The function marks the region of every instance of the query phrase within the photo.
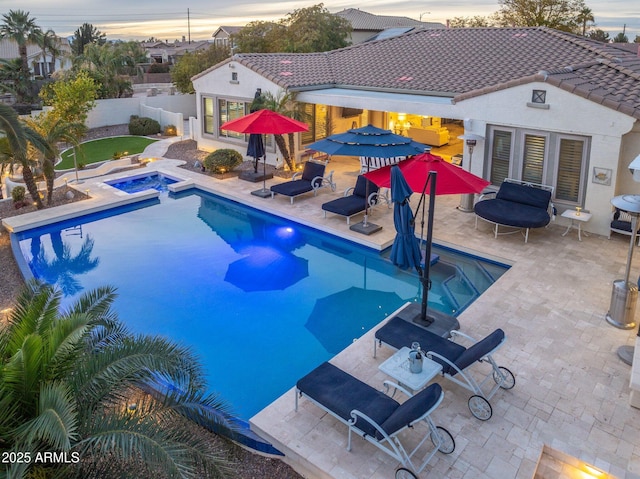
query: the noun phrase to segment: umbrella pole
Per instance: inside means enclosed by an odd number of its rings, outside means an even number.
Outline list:
[[[422,276],[423,294],[421,308],[421,320],[424,322],[432,322],[427,319],[428,290],[429,291],[431,282],[430,277],[430,263],[432,244],[433,219],[435,208],[436,182],[437,173],[435,171],[431,171],[428,176],[427,183],[430,183],[429,202],[429,210],[427,224],[427,235],[425,251],[425,263]],[[426,183],[423,191],[423,195],[425,194],[426,188]],[[423,206],[423,213],[424,211],[424,204]]]
[[[266,151],[263,155],[263,185],[262,189],[253,191],[252,190],[251,194],[262,198],[266,198],[271,196],[271,192],[266,187]]]
[[[364,218],[362,222],[357,223],[350,226],[350,230],[351,230],[367,235],[374,233],[381,230],[382,226],[372,223],[368,223],[368,205],[369,207],[368,199],[369,191],[368,182],[368,178],[365,186],[365,190],[366,198]],[[370,157],[367,157],[367,173],[370,169]]]

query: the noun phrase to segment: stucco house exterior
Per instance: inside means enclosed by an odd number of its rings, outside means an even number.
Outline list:
[[[71,63],[68,57],[71,55],[71,48],[67,38],[58,37],[58,48],[60,52],[57,56],[53,57],[49,51],[44,52],[37,44],[27,44],[27,53],[28,63],[33,76],[48,76],[56,71],[63,70],[70,67]],[[11,60],[20,58],[18,44],[10,38],[0,39],[0,59],[5,60]]]
[[[299,151],[304,152],[305,145],[331,134],[370,123],[414,137],[440,131],[448,121],[463,125],[465,135],[475,135],[477,143],[472,153],[464,147],[462,167],[499,185],[505,178],[514,178],[553,186],[557,213],[579,206],[594,214],[586,230],[607,236],[611,219],[611,198],[622,193],[640,194],[640,184],[634,182],[627,166],[640,152],[640,56],[625,49],[542,27],[526,28],[430,29],[413,31],[397,37],[359,44],[330,52],[303,54],[238,54],[192,78],[196,92],[197,118],[192,130],[200,148],[210,150],[230,146],[246,153],[246,137],[218,129],[225,121],[246,114],[257,88],[275,93],[282,91],[295,92],[313,119],[309,133],[298,136]],[[271,147],[266,160],[275,163],[276,151]]]

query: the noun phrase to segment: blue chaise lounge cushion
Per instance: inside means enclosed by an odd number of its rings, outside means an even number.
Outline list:
[[[351,195],[346,196],[327,202],[322,205],[323,210],[336,214],[349,217],[366,210],[368,196],[378,191],[379,187],[360,174],[357,179],[355,187]],[[367,189],[367,182],[369,185]]]
[[[398,402],[372,387],[354,377],[326,361],[297,382],[296,386],[303,393],[346,421],[352,420],[351,411],[356,409],[365,414],[381,426],[399,406]],[[359,419],[355,426],[370,436],[376,436],[376,429],[365,421]]]
[[[477,202],[474,207],[475,214],[489,221],[503,225],[519,228],[535,228],[547,226],[551,219],[548,210],[552,192],[538,188],[507,182],[503,182],[495,198]]]
[[[440,384],[433,383],[400,405],[387,419],[381,426],[384,431],[390,436],[420,418],[432,408],[440,398],[442,391]],[[378,432],[375,437],[381,441],[382,435]]]
[[[322,178],[325,172],[325,165],[323,164],[311,162],[306,162],[300,179],[293,180],[271,186],[271,191],[280,194],[287,196],[294,197],[311,191],[315,188],[322,186]],[[313,178],[317,178],[315,183]]]

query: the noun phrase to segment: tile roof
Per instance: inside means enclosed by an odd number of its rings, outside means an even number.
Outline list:
[[[385,29],[394,27],[421,26],[430,25],[408,17],[400,16],[391,16],[377,15],[362,11],[358,9],[348,8],[334,14],[349,21],[354,31],[365,30],[380,31]],[[435,24],[441,27],[443,24]]]
[[[515,28],[418,29],[396,37],[363,43],[328,52],[304,54],[236,54],[233,59],[273,81],[284,89],[305,90],[333,87],[352,88],[448,97],[460,101],[490,92],[534,81],[545,81],[568,91],[640,119],[640,59],[637,55],[611,45],[542,27]]]

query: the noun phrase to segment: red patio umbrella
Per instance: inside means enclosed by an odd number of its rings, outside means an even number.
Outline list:
[[[426,180],[430,171],[435,171],[438,175],[436,195],[459,194],[480,193],[490,182],[446,161],[439,156],[426,152],[397,163],[411,189],[415,192],[423,192]],[[380,187],[391,187],[391,166],[386,166],[363,175]]]
[[[220,129],[241,133],[256,134],[275,134],[280,135],[310,130],[308,125],[270,110],[262,109],[236,119],[226,122],[220,126]],[[271,192],[267,189],[265,184],[266,176],[266,155],[263,154],[263,188],[252,192],[253,195],[265,198],[271,196]]]
[[[270,110],[262,109],[237,119],[231,120],[221,125],[220,129],[232,131],[240,133],[277,134],[285,134],[306,131],[310,128],[304,123]]]

